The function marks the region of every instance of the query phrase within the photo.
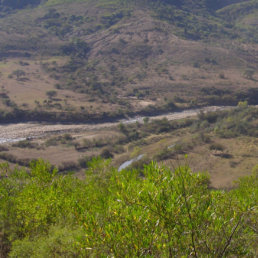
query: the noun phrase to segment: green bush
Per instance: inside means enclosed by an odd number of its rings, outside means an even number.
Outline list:
[[[72,138],[71,134],[66,133],[66,134],[54,137],[49,138],[46,142],[45,141],[46,146],[55,146],[59,144],[71,144],[73,140],[73,136]]]
[[[210,190],[208,186],[209,178],[206,174],[192,173],[188,166],[181,166],[172,171],[165,167],[160,167],[153,162],[143,168],[123,171],[119,173],[109,165],[109,161],[94,159],[88,163],[88,169],[84,180],[80,180],[72,175],[57,174],[57,170],[48,163],[42,161],[34,162],[31,166],[30,171],[16,169],[8,172],[8,177],[3,177],[0,181],[0,236],[1,256],[20,257],[99,257],[103,256],[126,257],[151,256],[156,257],[174,257],[178,256],[191,257],[217,257],[236,256],[255,257],[257,234],[257,212],[258,182],[257,169],[253,170],[253,175],[239,180],[237,188],[230,191]],[[5,170],[9,168],[4,166],[0,168]]]
[[[104,148],[101,153],[100,156],[105,159],[113,158],[114,155],[113,154],[111,148]]]
[[[257,108],[253,107],[247,105],[247,102],[239,102],[238,107],[231,110],[219,112],[203,113],[203,112],[198,115],[199,120],[193,125],[196,131],[200,129],[205,129],[205,131],[213,131],[221,137],[226,138],[236,137],[242,135],[247,135],[256,137],[258,134],[258,130],[256,124],[258,117],[258,112]]]
[[[14,241],[13,248],[9,256],[12,257],[25,257],[23,258],[32,257],[38,257],[36,258],[43,257],[41,258],[48,257],[76,257],[86,255],[86,251],[80,250],[77,244],[78,240],[81,240],[85,238],[85,234],[81,227],[74,228],[73,226],[68,226],[58,225],[50,228],[48,233],[43,235],[36,239],[32,240],[27,239]]]
[[[12,146],[14,147],[23,148],[40,148],[39,144],[31,142],[30,140],[24,140],[17,142],[18,143],[14,143]]]

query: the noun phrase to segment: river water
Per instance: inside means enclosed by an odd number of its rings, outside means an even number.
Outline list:
[[[118,171],[119,172],[133,164],[135,162],[141,160],[144,156],[144,154],[142,154],[137,157],[130,160],[126,161],[119,166]]]
[[[129,118],[114,122],[110,122],[91,124],[63,124],[31,123],[5,124],[0,124],[0,144],[4,144],[11,143],[27,139],[28,138],[39,138],[48,135],[52,135],[60,133],[66,133],[77,132],[90,131],[98,129],[107,128],[114,126],[116,126],[121,123],[126,124],[137,123],[135,122],[143,123],[143,121],[146,116],[136,116],[138,117]],[[203,112],[211,112],[221,110],[229,109],[234,108],[229,106],[212,106],[196,109],[191,109],[179,112],[173,112],[165,114],[154,116],[149,116],[150,120],[166,118],[171,121],[195,116],[202,111]]]

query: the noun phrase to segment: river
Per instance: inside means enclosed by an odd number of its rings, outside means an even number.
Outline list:
[[[113,126],[116,126],[121,123],[125,124],[136,123],[136,122],[143,123],[143,121],[146,116],[139,116],[131,118],[125,119],[114,122],[109,122],[92,124],[60,124],[38,123],[29,123],[7,124],[0,124],[0,144],[4,144],[11,143],[27,139],[28,138],[39,138],[44,136],[65,133],[89,131],[105,128],[109,128]],[[173,112],[165,114],[154,116],[149,116],[150,120],[166,118],[171,121],[172,120],[177,120],[189,117],[193,117],[202,111],[203,112],[212,112],[220,110],[224,110],[234,108],[231,106],[210,106],[204,108],[192,109],[187,110],[178,112]]]

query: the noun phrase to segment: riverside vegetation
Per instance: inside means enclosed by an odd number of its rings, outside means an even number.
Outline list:
[[[236,188],[229,191],[209,189],[209,175],[200,173],[193,173],[187,165],[180,166],[172,170],[152,162],[142,169],[124,170],[120,173],[109,165],[109,160],[93,159],[90,163],[84,180],[78,179],[72,175],[59,174],[57,170],[47,163],[40,160],[32,163],[29,170],[19,169],[10,170],[7,164],[1,164],[0,197],[0,248],[1,256],[18,257],[79,257],[102,256],[127,257],[146,256],[162,256],[169,257],[182,256],[201,257],[205,256],[216,257],[236,256],[253,257],[257,256],[257,225],[258,167],[253,167],[253,174],[237,181]]]
[[[17,164],[28,167],[31,161],[40,158],[48,160],[62,172],[76,171],[79,176],[84,174],[83,169],[87,168],[86,163],[94,157],[112,158],[112,165],[118,168],[122,163],[140,155],[145,155],[142,159],[132,164],[135,168],[140,168],[154,159],[160,164],[164,163],[168,166],[184,158],[185,153],[189,155],[189,162],[192,169],[202,171],[208,170],[211,175],[211,183],[213,187],[220,188],[231,187],[233,181],[251,171],[252,167],[257,164],[258,148],[258,129],[257,125],[258,117],[258,108],[249,106],[245,102],[240,102],[238,107],[228,110],[205,113],[201,113],[196,117],[171,121],[164,119],[155,120],[145,118],[143,123],[122,124],[98,129],[94,127],[88,130],[73,130],[55,135],[44,135],[38,138],[32,138],[11,144],[0,146],[0,162],[8,161],[13,168]]]

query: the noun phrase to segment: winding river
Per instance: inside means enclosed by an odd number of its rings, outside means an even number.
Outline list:
[[[29,138],[39,138],[47,135],[51,135],[61,133],[67,133],[89,131],[105,128],[109,128],[113,126],[116,126],[121,123],[125,124],[136,123],[136,122],[143,123],[143,121],[146,116],[138,116],[133,118],[125,119],[114,122],[110,122],[91,124],[60,124],[38,123],[29,123],[7,124],[0,124],[0,144],[4,144],[11,143],[23,140]],[[207,107],[195,109],[191,109],[179,112],[173,112],[165,114],[154,116],[149,116],[150,120],[166,118],[171,121],[195,116],[202,111],[203,112],[212,112],[220,110],[224,110],[234,108],[231,106],[211,106]]]

